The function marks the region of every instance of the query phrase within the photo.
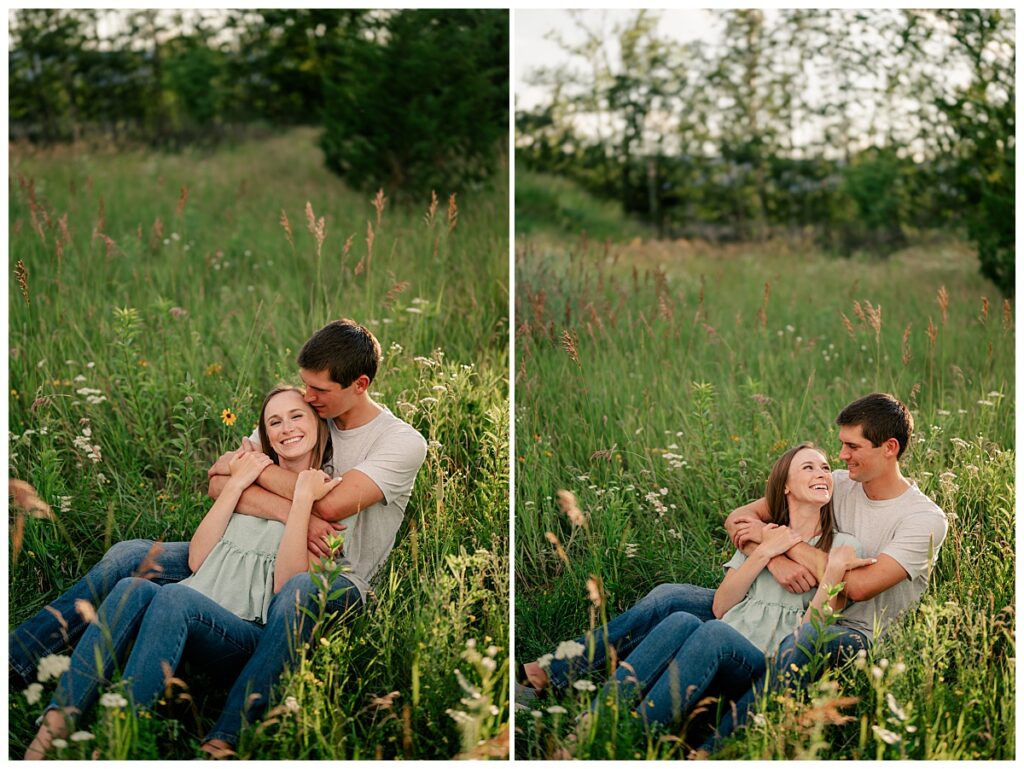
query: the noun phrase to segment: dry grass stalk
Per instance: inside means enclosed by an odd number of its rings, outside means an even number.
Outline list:
[[[30,304],[30,297],[27,270],[23,261],[24,260],[19,259],[16,264],[15,271],[16,278],[23,296],[27,304]]]
[[[343,261],[348,255],[350,251],[355,236],[354,233],[348,237],[343,245],[342,254]]]
[[[982,297],[982,305],[980,314],[978,318],[979,322],[983,324],[987,323],[990,307],[989,299],[986,297]]]
[[[567,330],[563,330],[562,335],[562,348],[569,354],[570,358],[580,366],[581,364],[577,349],[576,342],[574,335]]]
[[[96,624],[98,621],[98,616],[92,603],[85,599],[76,599],[74,605],[77,612],[87,624]]]
[[[394,284],[389,290],[385,296],[383,302],[383,306],[386,308],[390,308],[401,293],[403,293],[410,285],[408,281],[401,281]]]
[[[48,520],[54,520],[54,515],[51,508],[39,495],[32,485],[22,480],[9,478],[9,494],[12,504],[17,511],[15,518],[14,529],[11,535],[12,555],[12,565],[16,563],[24,542],[24,534],[26,522],[26,514],[39,519]]]
[[[556,500],[560,510],[564,514],[568,517],[573,526],[586,527],[586,515],[579,508],[575,495],[570,491],[562,489],[556,492]]]
[[[873,307],[869,301],[865,301],[865,305],[866,323],[875,331],[876,342],[879,340],[882,326],[882,309],[880,305]]]
[[[438,198],[436,192],[432,190],[431,195],[431,202],[428,208],[427,212],[424,216],[424,221],[428,228],[433,227],[438,206]]]
[[[20,510],[16,515],[13,529],[11,533],[11,547],[12,551],[11,558],[11,563],[12,567],[17,565],[20,553],[23,548],[26,516]]]
[[[568,557],[559,540],[556,534],[550,531],[545,532],[545,537],[550,544],[554,547],[557,556],[568,566],[570,562]]]
[[[855,316],[862,322],[866,322],[865,314],[860,304],[860,302],[855,300],[853,303],[853,311]]]
[[[314,214],[311,203],[307,201],[305,210],[306,214],[308,228],[315,238],[317,246],[317,256],[320,256],[323,243],[325,239],[325,217],[320,217],[318,221]]]
[[[937,328],[929,316],[928,328],[927,332],[929,340],[929,346],[930,354],[934,352],[935,345],[937,337]]]
[[[1003,325],[1004,331],[1008,331],[1012,329],[1013,321],[1013,316],[1011,304],[1009,299],[1004,299],[1003,304]]]
[[[947,321],[947,314],[949,303],[949,296],[947,290],[943,284],[938,290],[936,298],[937,303],[940,309],[943,325],[945,325]]]
[[[903,365],[907,365],[911,359],[911,350],[909,342],[912,324],[908,324],[905,329],[903,335],[901,353],[902,351],[901,360]]]
[[[36,233],[40,240],[45,245],[46,243],[46,237],[42,225],[37,216],[37,208],[34,206],[30,208],[30,216],[33,229]]]
[[[845,328],[852,340],[856,336],[854,327],[851,321],[845,314],[841,312],[840,314]]]
[[[285,210],[282,207],[281,212],[280,223],[285,233],[287,241],[294,250],[293,231],[289,219]]]
[[[376,212],[376,228],[379,232],[382,214],[385,206],[386,200],[382,189],[379,189],[372,201],[371,201]]]
[[[451,193],[448,204],[447,221],[447,227],[449,235],[454,230],[457,224],[458,214],[458,208],[456,202],[456,193]]]
[[[605,599],[605,595],[601,578],[597,575],[591,574],[587,582],[587,589],[588,599],[595,608],[599,609],[604,605]]]
[[[768,319],[767,312],[771,291],[770,281],[766,281],[764,285],[762,304],[758,313],[758,321],[761,328],[767,328]]]
[[[159,574],[163,571],[163,567],[158,564],[156,560],[163,550],[163,545],[159,542],[154,542],[136,571],[133,576],[144,579],[151,579]]]
[[[476,746],[470,751],[458,754],[456,758],[462,760],[507,759],[509,755],[509,732],[507,724],[499,732],[496,736]]]
[[[92,242],[105,231],[105,201],[102,195],[99,199],[99,207],[97,219],[92,235]]]
[[[176,209],[176,215],[181,217],[186,207],[189,192],[187,186],[183,185],[180,190],[179,198]]]

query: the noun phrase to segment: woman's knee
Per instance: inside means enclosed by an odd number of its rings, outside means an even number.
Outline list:
[[[698,630],[703,624],[701,620],[695,616],[687,612],[673,612],[659,623],[659,627],[669,632],[678,637],[688,637]]]
[[[130,572],[135,570],[144,560],[146,556],[151,550],[154,544],[153,540],[137,539],[118,542],[112,545],[101,559],[109,564],[117,566]]]

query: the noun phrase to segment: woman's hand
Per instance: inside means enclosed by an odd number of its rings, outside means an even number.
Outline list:
[[[762,531],[762,540],[756,551],[769,558],[785,553],[793,546],[804,541],[803,537],[788,527],[775,524],[767,524]]]
[[[231,481],[246,488],[255,481],[266,467],[272,463],[269,457],[261,452],[249,451],[243,448],[238,450],[230,461],[229,466]]]
[[[826,568],[826,580],[832,584],[843,580],[847,571],[876,563],[877,558],[859,558],[854,548],[849,545],[842,545],[830,551]]]
[[[332,479],[320,469],[309,469],[299,473],[295,488],[295,497],[306,496],[313,502],[319,501],[338,485],[342,482],[342,478]]]

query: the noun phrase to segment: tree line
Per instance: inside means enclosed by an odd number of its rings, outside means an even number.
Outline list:
[[[11,139],[47,143],[99,138],[173,149],[231,138],[241,126],[322,125],[322,144],[328,165],[358,187],[373,189],[383,186],[397,194],[419,195],[431,189],[457,190],[491,176],[508,130],[508,11],[452,10],[387,11],[297,9],[208,11],[24,9],[13,12],[10,25],[9,108]]]
[[[516,159],[527,168],[569,176],[657,227],[662,236],[758,240],[781,232],[811,234],[823,248],[845,255],[860,251],[884,255],[904,246],[916,233],[937,229],[963,230],[978,248],[982,272],[1010,295],[1014,283],[1015,19],[1013,10],[841,10],[712,11],[721,34],[719,40],[682,43],[659,32],[657,14],[641,10],[606,32],[577,15],[574,39],[554,37],[567,56],[564,64],[534,70],[531,81],[549,95],[539,106],[516,110]]]

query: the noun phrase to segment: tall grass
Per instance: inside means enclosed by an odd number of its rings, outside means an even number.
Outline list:
[[[282,681],[276,708],[241,736],[240,755],[255,758],[449,757],[500,741],[507,718],[507,434],[507,186],[499,177],[491,190],[453,197],[443,190],[416,210],[393,208],[387,198],[366,199],[323,170],[312,132],[302,130],[205,154],[18,152],[11,155],[10,324],[10,474],[31,483],[55,511],[55,521],[27,518],[20,548],[11,552],[11,626],[27,618],[81,576],[112,543],[133,537],[187,539],[208,507],[205,471],[211,461],[254,429],[262,394],[280,379],[296,380],[296,351],[310,333],[332,318],[352,317],[366,324],[380,339],[385,357],[370,394],[417,428],[431,442],[395,550],[382,571],[377,600],[352,625],[330,629],[307,651],[299,669]],[[66,750],[109,758],[190,757],[224,689],[185,674],[195,705],[152,719],[97,712],[93,740]],[[10,750],[21,755],[38,709],[12,690]],[[463,684],[481,690],[495,710],[463,717]],[[473,645],[492,662],[473,659]]]
[[[731,549],[721,524],[730,510],[761,495],[770,465],[784,448],[809,438],[838,456],[834,418],[846,403],[873,390],[890,391],[909,404],[916,420],[915,440],[902,464],[904,472],[947,511],[950,531],[920,608],[906,616],[860,665],[834,674],[803,699],[765,702],[756,723],[725,745],[721,758],[1012,758],[1014,754],[1014,471],[1013,308],[977,275],[973,254],[953,241],[909,250],[885,262],[830,259],[794,244],[736,245],[717,249],[686,242],[595,243],[582,237],[536,242],[525,236],[516,245],[516,656],[529,661],[587,630],[595,620],[586,586],[593,576],[603,585],[611,616],[631,605],[660,582],[684,582],[716,586]],[[566,702],[517,713],[517,757],[662,758],[686,755],[687,729],[647,730],[614,702],[581,730],[575,719],[591,696],[576,691]],[[553,499],[562,488],[574,491],[587,515],[586,528],[572,526]],[[566,557],[551,543],[554,533]]]

